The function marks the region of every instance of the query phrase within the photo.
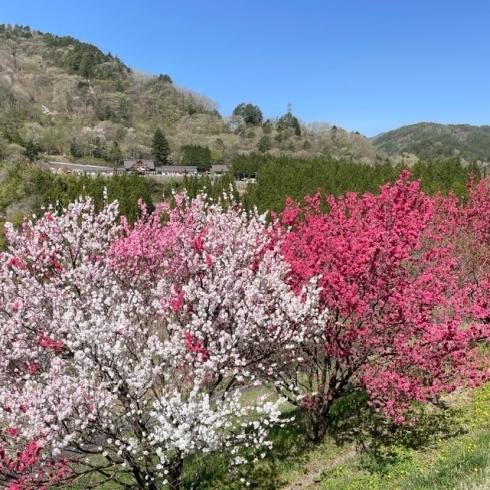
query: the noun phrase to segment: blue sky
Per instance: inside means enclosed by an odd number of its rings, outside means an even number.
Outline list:
[[[60,35],[70,35],[118,56],[129,67],[152,74],[168,74],[176,84],[203,94],[216,101],[223,116],[228,116],[240,102],[259,105],[266,118],[284,115],[290,102],[293,114],[305,122],[322,121],[371,136],[405,125],[423,121],[446,123],[490,124],[490,2],[486,0],[309,0],[298,1],[282,0],[138,0],[0,0],[0,23],[28,25],[33,29]]]

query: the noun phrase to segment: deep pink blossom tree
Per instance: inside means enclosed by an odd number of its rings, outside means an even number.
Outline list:
[[[71,471],[68,466],[66,459],[59,459],[46,461],[41,465],[42,458],[41,456],[42,446],[37,439],[32,439],[25,447],[21,448],[14,454],[9,455],[0,445],[0,480],[2,487],[8,490],[45,490],[54,486],[61,482],[69,481],[71,475]],[[16,427],[9,427],[2,436],[3,440],[9,440],[9,446],[15,445],[15,440],[19,432]]]
[[[456,272],[457,261],[444,239],[445,230],[440,221],[437,227],[434,221],[436,202],[421,191],[418,182],[410,182],[405,173],[395,184],[382,186],[379,195],[365,194],[361,196],[351,193],[339,198],[327,198],[328,212],[320,212],[321,196],[308,199],[304,208],[290,201],[280,217],[287,232],[282,248],[285,258],[292,266],[291,285],[299,289],[314,277],[319,277],[322,307],[330,312],[317,341],[294,345],[276,368],[276,386],[291,402],[309,411],[313,425],[312,438],[321,439],[326,432],[328,415],[333,402],[344,394],[357,390],[366,392],[375,408],[402,423],[404,411],[412,401],[430,402],[460,386],[479,384],[488,377],[488,359],[473,349],[474,340],[488,335],[485,325],[472,323],[465,289],[461,287]]]
[[[471,301],[472,317],[480,320],[486,323],[490,323],[490,181],[486,178],[476,183],[472,178],[468,183],[468,197],[459,199],[452,195],[446,197],[438,196],[437,202],[436,225],[445,229],[446,241],[450,245],[453,256],[457,258],[457,274],[460,287],[465,289],[467,299]]]
[[[68,458],[75,486],[79,475],[96,474],[99,482],[132,483],[136,488],[156,490],[167,484],[171,489],[179,489],[183,460],[192,453],[225,450],[236,464],[241,462],[241,447],[267,445],[267,431],[279,419],[279,402],[259,395],[242,403],[243,388],[261,384],[259,376],[264,362],[284,346],[300,341],[308,319],[314,313],[317,295],[314,285],[304,287],[298,296],[287,283],[287,269],[262,217],[230,207],[225,212],[220,205],[207,205],[202,197],[192,201],[178,195],[175,209],[163,205],[152,215],[145,214],[133,227],[118,223],[116,205],[108,205],[97,215],[89,199],[75,202],[62,213],[48,212],[36,222],[25,222],[20,234],[9,225],[6,230],[11,249],[0,257],[0,426],[16,428],[17,445],[37,439],[42,447],[39,457],[62,461]],[[17,446],[5,444],[5,454],[13,454]]]

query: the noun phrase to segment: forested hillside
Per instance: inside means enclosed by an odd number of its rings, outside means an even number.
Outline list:
[[[160,128],[167,143],[164,159],[177,164],[185,160],[185,150],[189,145],[207,148],[212,162],[230,163],[235,155],[253,152],[310,157],[322,156],[345,157],[368,163],[384,160],[387,154],[376,150],[368,139],[359,133],[346,131],[326,123],[303,124],[293,113],[288,101],[284,101],[284,113],[265,120],[259,107],[248,101],[242,102],[237,92],[237,106],[231,115],[220,115],[217,103],[205,96],[174,84],[170,74],[151,75],[133,70],[115,55],[103,52],[95,46],[67,36],[60,37],[21,26],[0,25],[0,158],[7,161],[22,161],[63,155],[71,160],[118,162],[123,158],[155,158],[155,132]]]
[[[373,144],[378,150],[387,152],[392,157],[413,155],[423,159],[432,159],[459,156],[469,162],[479,161],[484,162],[490,162],[490,125],[474,126],[466,124],[451,124],[447,125],[423,122],[417,124],[409,125],[384,133],[378,137],[372,138]]]

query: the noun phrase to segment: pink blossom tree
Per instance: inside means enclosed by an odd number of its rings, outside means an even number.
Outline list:
[[[83,475],[97,474],[94,485],[110,481],[152,490],[167,486],[178,490],[184,458],[192,453],[226,450],[236,464],[241,462],[241,447],[268,445],[267,429],[279,420],[279,400],[270,400],[260,394],[242,404],[243,387],[261,384],[258,375],[264,362],[284,346],[299,341],[316,305],[317,292],[314,286],[305,286],[298,296],[286,282],[287,269],[262,217],[230,207],[225,211],[218,205],[207,205],[202,197],[191,202],[178,195],[175,210],[163,205],[153,215],[144,214],[134,227],[118,224],[116,204],[106,206],[98,215],[89,200],[80,200],[61,213],[49,212],[35,222],[25,222],[20,234],[9,225],[6,231],[11,249],[0,257],[0,387],[0,426],[16,428],[16,445],[5,443],[5,454],[13,454],[19,444],[37,440],[41,448],[39,460],[70,460],[74,486]]]
[[[277,388],[289,401],[310,412],[313,429],[311,436],[319,441],[326,432],[328,415],[334,401],[352,391],[361,390],[367,393],[373,407],[403,423],[403,413],[412,401],[430,402],[462,385],[476,385],[487,378],[488,359],[473,349],[474,340],[488,335],[486,327],[469,321],[470,311],[465,290],[458,281],[456,270],[457,261],[444,240],[444,228],[435,226],[435,201],[421,192],[418,182],[410,182],[405,173],[395,184],[381,187],[379,195],[349,193],[343,197],[326,199],[328,213],[320,212],[320,195],[308,199],[303,209],[290,201],[281,216],[287,234],[282,246],[283,254],[292,267],[291,284],[298,289],[316,276],[321,287],[321,306],[330,313],[317,340],[295,345],[276,361],[275,375]]]

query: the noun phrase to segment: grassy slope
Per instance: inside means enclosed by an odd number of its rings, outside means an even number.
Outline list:
[[[388,489],[418,490],[435,489],[467,489],[490,488],[490,384],[470,394],[464,393],[452,398],[446,410],[424,416],[419,425],[407,430],[403,429],[391,434],[385,434],[377,440],[369,436],[365,438],[363,450],[359,450],[359,442],[347,444],[340,453],[343,457],[339,458],[338,449],[331,440],[312,453],[313,478],[307,479],[307,484],[291,485],[284,488],[317,488],[321,490]],[[301,483],[301,477],[295,476],[292,482]],[[323,468],[318,472],[318,465]]]

